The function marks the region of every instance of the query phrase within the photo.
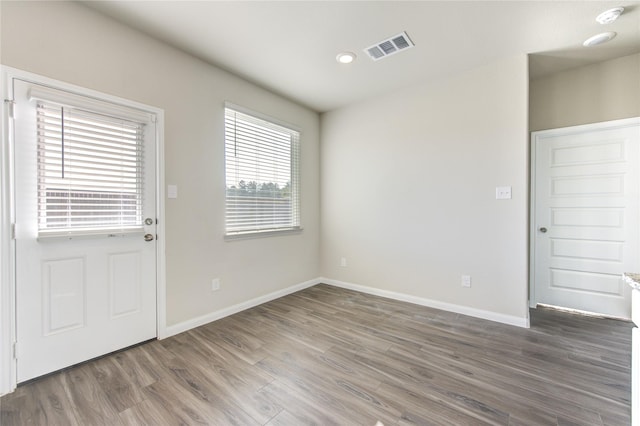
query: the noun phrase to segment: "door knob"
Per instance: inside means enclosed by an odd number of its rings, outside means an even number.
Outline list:
[[[148,242],[154,240],[154,236],[151,234],[145,234],[144,236],[144,240]]]
[[[540,227],[539,230],[541,233],[545,233],[547,232],[547,228],[545,227]]]

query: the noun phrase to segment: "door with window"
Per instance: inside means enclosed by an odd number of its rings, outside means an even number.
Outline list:
[[[15,208],[17,327],[17,380],[22,382],[48,373],[156,337],[156,211],[155,120],[153,114],[135,108],[15,79],[13,83],[14,109]]]
[[[536,132],[532,136],[532,150],[534,162],[532,225],[533,261],[532,302],[552,305],[630,319],[631,308],[630,289],[621,278],[622,272],[640,272],[640,119],[628,119],[602,123]]]

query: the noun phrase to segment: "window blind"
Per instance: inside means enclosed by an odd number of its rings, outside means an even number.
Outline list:
[[[39,101],[37,105],[38,173],[38,225],[40,235],[50,235],[87,232],[92,233],[134,230],[142,228],[142,198],[143,136],[144,124],[70,107]]]
[[[264,119],[227,107],[225,111],[225,153],[226,175],[226,231],[228,235],[289,229],[296,229],[300,228],[299,189],[299,132]]]

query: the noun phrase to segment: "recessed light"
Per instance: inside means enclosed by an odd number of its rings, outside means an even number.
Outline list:
[[[356,57],[355,53],[349,52],[340,52],[336,57],[336,59],[339,63],[344,64],[348,64],[354,61]]]
[[[624,10],[624,7],[617,7],[608,10],[602,13],[596,17],[596,21],[601,24],[606,25],[604,24],[609,24],[617,20]]]
[[[601,44],[609,41],[614,38],[617,34],[616,32],[605,32],[593,36],[588,39],[584,41],[583,46],[588,47],[589,47]]]

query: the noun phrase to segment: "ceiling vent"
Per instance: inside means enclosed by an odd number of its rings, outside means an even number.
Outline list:
[[[405,31],[399,34],[375,44],[365,49],[364,50],[372,60],[376,61],[415,46]]]

